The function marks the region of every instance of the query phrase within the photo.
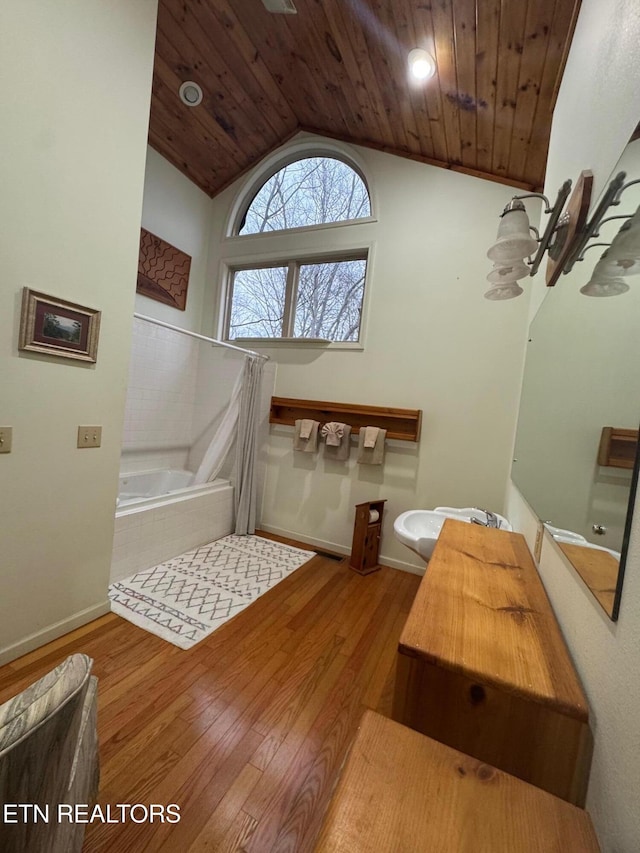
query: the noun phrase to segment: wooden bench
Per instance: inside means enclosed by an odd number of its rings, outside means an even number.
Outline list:
[[[525,540],[521,535],[447,519],[415,599],[399,643],[393,713],[394,719],[439,741],[576,804],[584,805],[592,744],[588,721],[587,701]]]
[[[588,814],[563,800],[370,711],[366,712],[329,806],[315,850],[319,853],[498,853],[597,853],[599,846]]]

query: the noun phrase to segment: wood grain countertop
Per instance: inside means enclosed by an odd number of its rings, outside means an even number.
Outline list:
[[[370,711],[366,711],[327,813],[315,853],[422,853],[427,850],[448,853],[597,853],[600,848],[589,816],[585,811],[493,767]]]
[[[422,659],[436,666],[462,674],[482,684],[499,688],[585,722],[588,718],[588,704],[538,572],[522,535],[447,519],[420,587],[400,639],[399,652]]]

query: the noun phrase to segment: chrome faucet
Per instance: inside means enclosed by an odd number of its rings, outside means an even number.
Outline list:
[[[491,528],[499,529],[499,521],[495,513],[485,509],[473,507],[474,509],[485,514],[486,520],[483,521],[474,517],[470,519],[471,523]]]

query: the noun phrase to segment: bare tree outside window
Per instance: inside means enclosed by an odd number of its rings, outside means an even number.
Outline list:
[[[235,272],[233,280],[233,294],[230,319],[229,338],[243,337],[274,338],[283,337],[283,329],[282,325],[284,316],[287,266],[239,270]]]
[[[367,189],[361,177],[350,166],[338,159],[325,157],[311,157],[295,161],[281,169],[264,184],[252,201],[238,231],[239,235],[252,234],[350,220],[370,216],[370,202]]]
[[[367,250],[348,252],[326,251],[321,258],[310,260],[294,256],[275,266],[258,263],[253,267],[233,270],[227,332],[228,338],[279,338],[322,339],[332,341],[359,341],[367,259]],[[241,236],[334,222],[346,222],[369,216],[371,211],[367,188],[357,172],[341,160],[327,157],[309,157],[289,164],[267,180],[251,202],[238,232]]]
[[[296,337],[322,338],[334,341],[358,341],[366,266],[366,260],[349,260],[339,262],[306,264],[300,266],[299,274],[294,327]]]

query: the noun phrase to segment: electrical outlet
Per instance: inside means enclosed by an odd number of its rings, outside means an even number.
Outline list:
[[[77,446],[78,448],[101,447],[102,428],[101,426],[78,426]]]
[[[12,444],[12,427],[8,426],[4,427],[0,426],[0,453],[7,453],[11,452]]]

